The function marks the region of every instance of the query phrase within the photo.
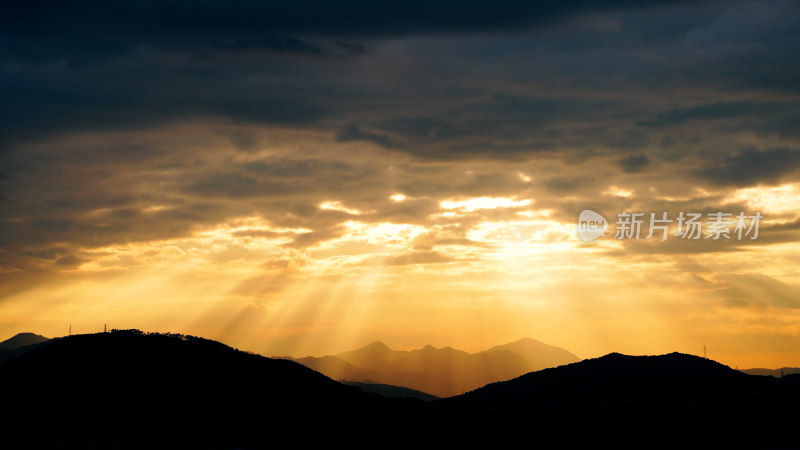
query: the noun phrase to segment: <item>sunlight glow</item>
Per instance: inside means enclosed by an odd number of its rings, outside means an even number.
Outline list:
[[[361,215],[362,211],[353,208],[349,208],[345,206],[339,201],[328,201],[320,204],[319,208],[323,210],[337,211],[344,212],[351,215]]]
[[[142,209],[141,211],[145,213],[149,213],[161,211],[169,209],[167,206],[161,205],[154,205]]]
[[[440,208],[448,210],[460,210],[464,212],[473,212],[477,210],[505,208],[514,208],[528,206],[534,202],[530,199],[517,200],[515,197],[510,198],[506,197],[477,197],[464,200],[445,200],[440,202]]]
[[[348,231],[341,239],[356,240],[364,240],[367,242],[377,244],[401,244],[406,245],[409,241],[426,232],[426,228],[422,226],[407,224],[400,224],[385,222],[376,224],[354,221],[349,221],[344,224]]]
[[[798,208],[797,198],[800,198],[800,187],[796,184],[785,184],[780,186],[768,187],[755,187],[738,189],[731,194],[726,200],[726,202],[744,202],[755,210],[759,210],[763,213],[769,213],[779,215],[788,214],[793,218]]]
[[[607,190],[603,192],[603,195],[608,195],[625,198],[629,197],[634,194],[632,190],[628,190],[615,186],[610,186]]]
[[[467,234],[468,238],[478,242],[507,244],[512,243],[530,243],[534,242],[551,243],[572,239],[573,229],[571,225],[564,224],[551,220],[514,220],[512,221],[488,221],[477,224]]]

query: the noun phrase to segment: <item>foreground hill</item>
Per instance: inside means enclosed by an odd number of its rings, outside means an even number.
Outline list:
[[[732,387],[740,388],[746,385],[775,386],[770,380],[745,374],[713,361],[695,356],[677,353],[658,356],[631,356],[614,353],[602,357],[560,367],[527,374],[516,379],[500,383],[494,383],[452,399],[452,403],[478,405],[482,408],[508,408],[563,410],[578,408],[585,404],[619,407],[624,404],[633,404],[649,402],[691,404],[735,398],[739,401],[748,391],[730,392]],[[535,404],[528,403],[531,398],[536,398]]]
[[[0,448],[198,448],[207,449],[316,447],[373,448],[779,448],[800,448],[796,425],[800,419],[800,374],[778,378],[748,375],[706,359],[680,354],[640,357],[615,354],[531,373],[508,381],[495,383],[456,397],[430,401],[382,397],[330,379],[292,361],[264,358],[204,339],[178,335],[146,334],[134,330],[54,339],[0,365],[0,385],[4,389],[0,420]],[[374,346],[370,351],[386,354]]]
[[[205,447],[222,438],[225,446],[263,440],[266,434],[274,442],[311,428],[323,433],[349,433],[366,426],[374,430],[382,427],[370,417],[386,420],[404,411],[403,400],[390,400],[337,382],[294,362],[267,358],[239,351],[214,341],[179,335],[148,334],[133,330],[61,338],[42,345],[0,365],[0,386],[4,387],[2,422],[6,427],[0,435],[0,448],[20,448],[20,440],[34,439],[44,447],[75,435],[108,444],[159,447],[168,444],[182,448]],[[3,439],[17,440],[13,445],[3,445]]]
[[[611,438],[616,447],[649,448],[761,448],[767,444],[800,444],[800,438],[794,431],[800,412],[796,405],[800,398],[800,379],[794,376],[783,379],[749,375],[704,358],[676,353],[658,356],[628,356],[614,353],[603,357],[527,374],[513,380],[491,384],[466,394],[435,402],[441,416],[457,415],[470,418],[460,428],[471,422],[475,425],[503,428],[510,442],[557,446],[569,443],[580,446]],[[544,429],[546,433],[528,434],[523,430]]]
[[[355,350],[318,358],[311,357],[292,359],[335,379],[387,384],[406,387],[442,397],[457,395],[493,382],[511,379],[529,372],[579,361],[578,357],[567,351],[532,339],[525,339],[493,348],[472,354],[449,347],[437,348],[430,345],[420,349],[409,351],[394,350],[379,341]]]

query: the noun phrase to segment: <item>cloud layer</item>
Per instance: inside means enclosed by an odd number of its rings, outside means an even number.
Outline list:
[[[0,20],[0,305],[8,312],[0,330],[26,319],[52,327],[66,310],[88,322],[104,314],[131,318],[142,286],[165,299],[146,320],[169,324],[195,301],[203,303],[182,325],[247,344],[272,325],[276,353],[289,353],[320,332],[347,338],[395,331],[408,345],[484,333],[486,340],[519,338],[481,324],[486,315],[511,323],[508,333],[535,334],[519,317],[537,316],[536,328],[559,336],[565,322],[586,324],[584,334],[564,339],[593,353],[607,348],[582,343],[603,336],[612,348],[649,329],[662,330],[644,341],[695,344],[695,339],[729,339],[729,354],[752,333],[766,333],[779,342],[796,341],[796,274],[786,268],[796,264],[800,146],[800,63],[800,12],[797,2],[564,2],[424,3],[314,2],[228,5],[218,2],[80,2],[75,4],[41,1],[10,6]],[[575,240],[574,222],[582,209],[594,209],[613,221],[619,212],[762,212],[766,217],[759,241],[618,241],[608,238],[591,245]],[[460,319],[451,334],[435,331],[450,312]],[[710,323],[707,337],[693,335],[700,316]],[[32,312],[52,308],[52,316]]]

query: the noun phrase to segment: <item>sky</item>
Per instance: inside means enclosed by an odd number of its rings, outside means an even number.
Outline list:
[[[666,2],[501,1],[272,2],[30,1],[4,6],[0,32],[0,339],[28,331],[50,336],[128,328],[194,334],[267,355],[319,355],[347,350],[379,339],[397,350],[446,345],[472,352],[529,336],[589,358],[609,353],[658,354],[676,351],[707,356],[734,367],[800,366],[800,3],[793,1]],[[707,238],[707,223],[699,239],[676,237],[679,213],[699,213],[703,222],[713,213],[760,215],[758,236]],[[578,216],[584,209],[600,213],[610,225],[604,237],[587,242],[578,237]],[[641,238],[616,237],[621,213],[644,213]],[[647,236],[650,213],[672,219],[666,239]]]

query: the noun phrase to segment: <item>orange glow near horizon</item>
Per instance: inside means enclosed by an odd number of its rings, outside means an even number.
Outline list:
[[[1,17],[13,25],[0,29],[0,87],[5,88],[0,119],[0,342],[24,331],[50,336],[128,328],[195,335],[268,356],[322,356],[380,341],[397,350],[447,346],[473,353],[528,337],[590,359],[614,352],[628,354],[703,353],[734,368],[800,367],[800,64],[800,1],[573,3],[556,7],[539,1],[499,8],[494,3],[406,4],[390,10],[357,2],[313,8],[295,3],[247,2],[237,5],[175,1],[167,10],[125,3],[126,15],[91,3],[51,11],[47,4],[20,2]],[[156,12],[159,21],[138,20]]]
[[[778,242],[726,252],[665,253],[657,258],[637,250],[643,245],[651,247],[660,243],[628,243],[613,239],[613,231],[592,244],[576,240],[575,224],[531,197],[486,197],[427,199],[438,206],[422,222],[373,217],[381,207],[409,206],[424,199],[395,192],[368,211],[334,199],[317,204],[323,214],[343,214],[334,235],[299,246],[293,243],[315,234],[311,226],[278,226],[268,216],[257,214],[231,218],[178,237],[76,249],[80,262],[52,273],[47,279],[6,295],[0,304],[0,329],[4,334],[31,331],[50,336],[64,335],[70,323],[76,333],[101,331],[105,323],[112,328],[136,328],[194,334],[267,355],[316,356],[348,350],[378,339],[397,349],[418,348],[428,344],[476,351],[529,336],[586,357],[595,357],[613,351],[632,354],[652,354],[676,351],[699,354],[707,344],[714,359],[739,368],[800,365],[800,348],[772,344],[768,336],[797,336],[799,314],[793,309],[778,310],[767,305],[782,302],[798,285],[798,275],[790,267],[800,248],[795,242]],[[785,202],[765,200],[760,190],[742,190],[731,193],[729,198],[752,203],[766,214],[785,214],[791,209]],[[169,206],[155,204],[141,208],[146,215],[168,212]],[[529,184],[530,178],[510,168],[508,176]],[[613,196],[630,198],[634,191],[615,190]],[[97,221],[111,212],[96,211]],[[677,241],[673,245],[710,245]]]

